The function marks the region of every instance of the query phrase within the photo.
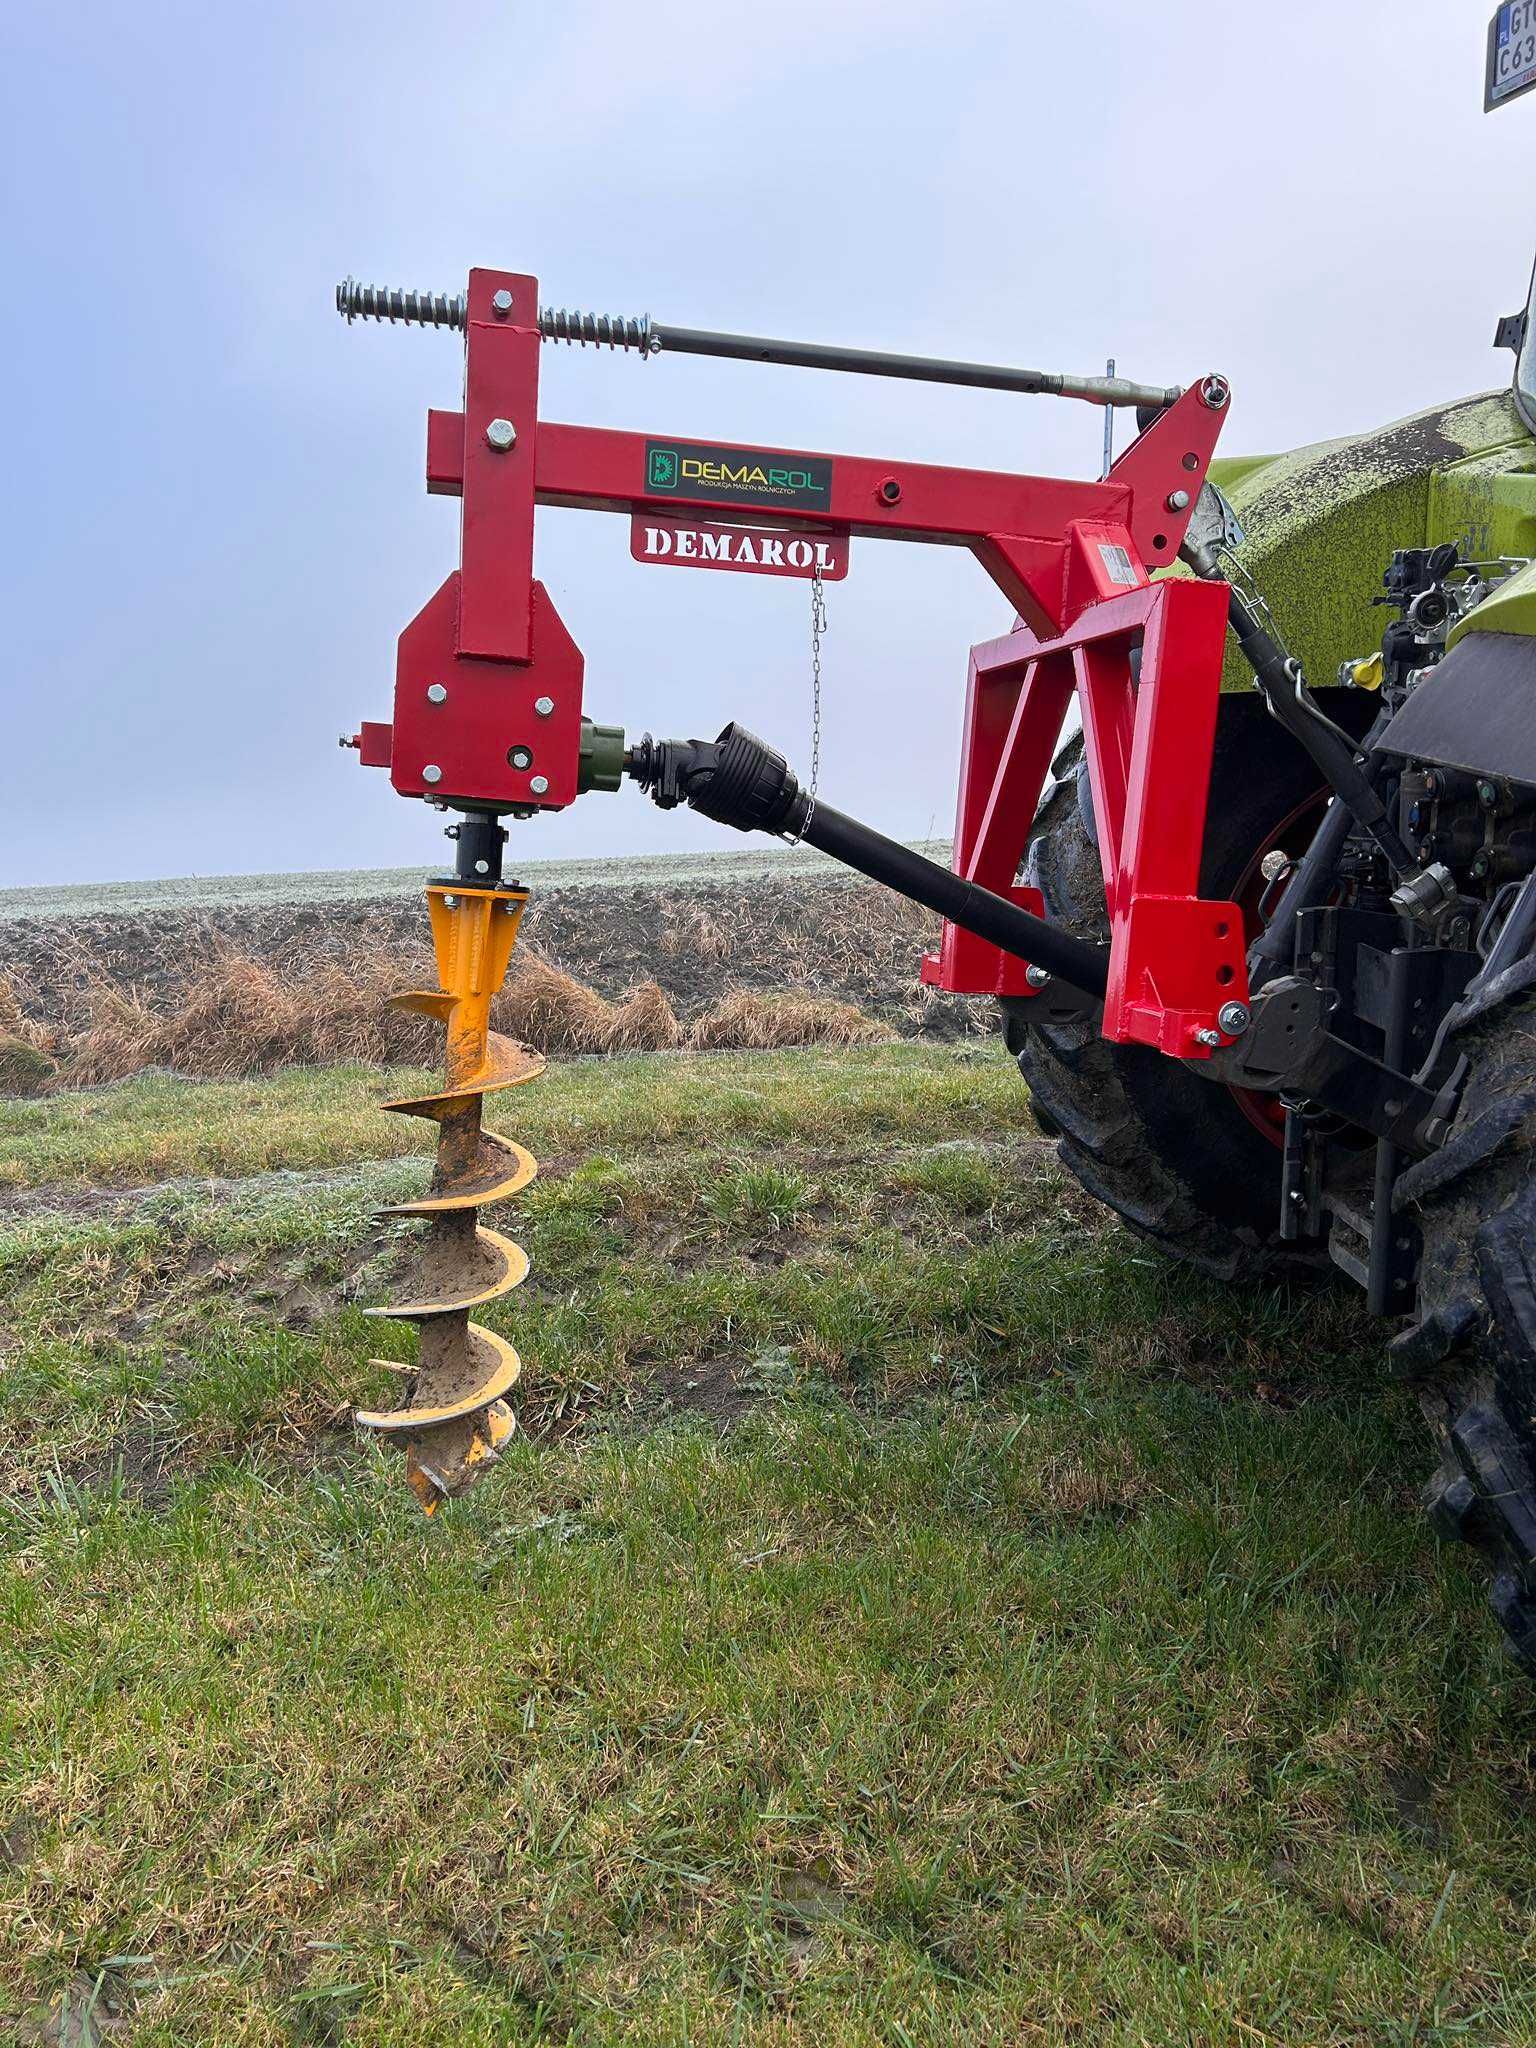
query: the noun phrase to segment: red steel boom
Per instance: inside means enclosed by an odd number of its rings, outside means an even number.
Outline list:
[[[845,541],[849,535],[968,547],[1020,615],[1012,633],[972,649],[953,858],[956,874],[1039,916],[1040,896],[1014,880],[1072,693],[1081,709],[1112,933],[1103,1035],[1199,1060],[1231,1039],[1218,1020],[1248,1000],[1243,921],[1236,906],[1197,893],[1229,592],[1221,581],[1150,577],[1174,563],[1229,405],[1226,380],[1211,374],[1181,393],[1102,380],[999,371],[779,343],[665,330],[541,311],[533,277],[476,269],[463,301],[342,287],[341,310],[461,328],[466,342],[463,410],[428,413],[427,489],[462,498],[460,565],[400,636],[392,724],[364,724],[355,741],[365,765],[386,767],[400,793],[474,813],[530,812],[567,806],[581,788],[583,658],[532,565],[536,507],[577,506],[674,521],[681,515]],[[1061,393],[1107,403],[1145,402],[1161,409],[1101,481],[1072,481],[845,455],[733,447],[540,420],[539,354],[546,337],[707,352]],[[923,978],[944,990],[1029,996],[1026,960],[949,923]]]

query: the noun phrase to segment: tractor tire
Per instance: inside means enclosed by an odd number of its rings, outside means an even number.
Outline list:
[[[1525,961],[1501,975],[1494,989],[1459,1006],[1446,1044],[1470,1062],[1465,1088],[1446,1145],[1399,1177],[1396,1208],[1419,1223],[1422,1245],[1416,1320],[1389,1348],[1391,1362],[1417,1389],[1441,1455],[1424,1500],[1437,1531],[1467,1541],[1483,1553],[1493,1572],[1490,1602],[1515,1658],[1536,1673],[1536,961]]]
[[[1285,1243],[1279,1237],[1281,1154],[1276,1139],[1229,1090],[1199,1077],[1191,1068],[1152,1049],[1104,1041],[1092,1016],[1052,984],[1036,997],[1003,1001],[1005,1039],[1029,1088],[1036,1117],[1056,1142],[1059,1160],[1085,1189],[1166,1254],[1228,1281],[1255,1281],[1281,1273],[1326,1270],[1324,1251]],[[1203,896],[1232,897],[1271,845],[1300,852],[1322,810],[1315,769],[1266,715],[1256,696],[1222,699],[1201,883]],[[1079,935],[1102,941],[1109,935],[1103,880],[1081,736],[1057,754],[1055,776],[1036,816],[1024,878],[1043,893],[1046,915]]]

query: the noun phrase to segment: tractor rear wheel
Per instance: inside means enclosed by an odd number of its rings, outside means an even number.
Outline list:
[[[1518,1661],[1536,1673],[1536,961],[1507,970],[1503,1002],[1466,1001],[1455,1014],[1447,1049],[1468,1059],[1468,1075],[1449,1138],[1443,1149],[1408,1169],[1398,1182],[1397,1203],[1422,1229],[1422,1252],[1416,1320],[1389,1348],[1398,1372],[1416,1384],[1442,1458],[1425,1498],[1436,1529],[1474,1544],[1493,1568],[1490,1604]]]
[[[1321,1252],[1284,1243],[1279,1237],[1280,1131],[1270,1099],[1238,1096],[1150,1048],[1108,1043],[1079,1006],[1049,986],[1038,996],[1004,1002],[1005,1038],[1029,1087],[1037,1116],[1066,1168],[1091,1193],[1164,1252],[1225,1279],[1246,1279],[1327,1265]],[[1261,859],[1272,848],[1299,855],[1323,813],[1315,771],[1251,696],[1222,699],[1201,883],[1202,895],[1238,900],[1256,931]],[[1103,880],[1081,737],[1057,755],[1056,778],[1037,813],[1024,875],[1044,896],[1046,915],[1082,936],[1103,940],[1109,934]]]

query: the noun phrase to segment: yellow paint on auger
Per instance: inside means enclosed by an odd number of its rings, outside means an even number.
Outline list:
[[[516,1192],[531,1180],[538,1164],[525,1149],[481,1126],[484,1094],[534,1080],[544,1067],[542,1056],[488,1029],[490,1006],[504,979],[527,893],[521,890],[432,884],[427,892],[441,990],[408,992],[394,999],[398,1006],[439,1018],[447,1028],[446,1079],[441,1092],[384,1104],[391,1111],[434,1119],[440,1125],[436,1165],[427,1195],[381,1212],[420,1219],[426,1226],[405,1281],[406,1302],[370,1312],[420,1324],[420,1345],[413,1394],[400,1410],[359,1412],[359,1425],[405,1440],[408,1480],[426,1512],[464,1491],[489,1469],[516,1426],[506,1397],[522,1370],[518,1354],[505,1340],[469,1320],[468,1311],[510,1291],[526,1277],[529,1262],[521,1247],[475,1222],[478,1207]]]

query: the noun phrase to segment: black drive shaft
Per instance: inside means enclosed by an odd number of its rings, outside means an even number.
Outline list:
[[[1078,938],[804,793],[781,755],[734,722],[713,741],[654,741],[648,735],[625,753],[625,769],[663,809],[686,803],[708,817],[744,831],[757,830],[801,840],[1013,955],[1046,970],[1074,988],[1102,999],[1107,988],[1108,949]]]

